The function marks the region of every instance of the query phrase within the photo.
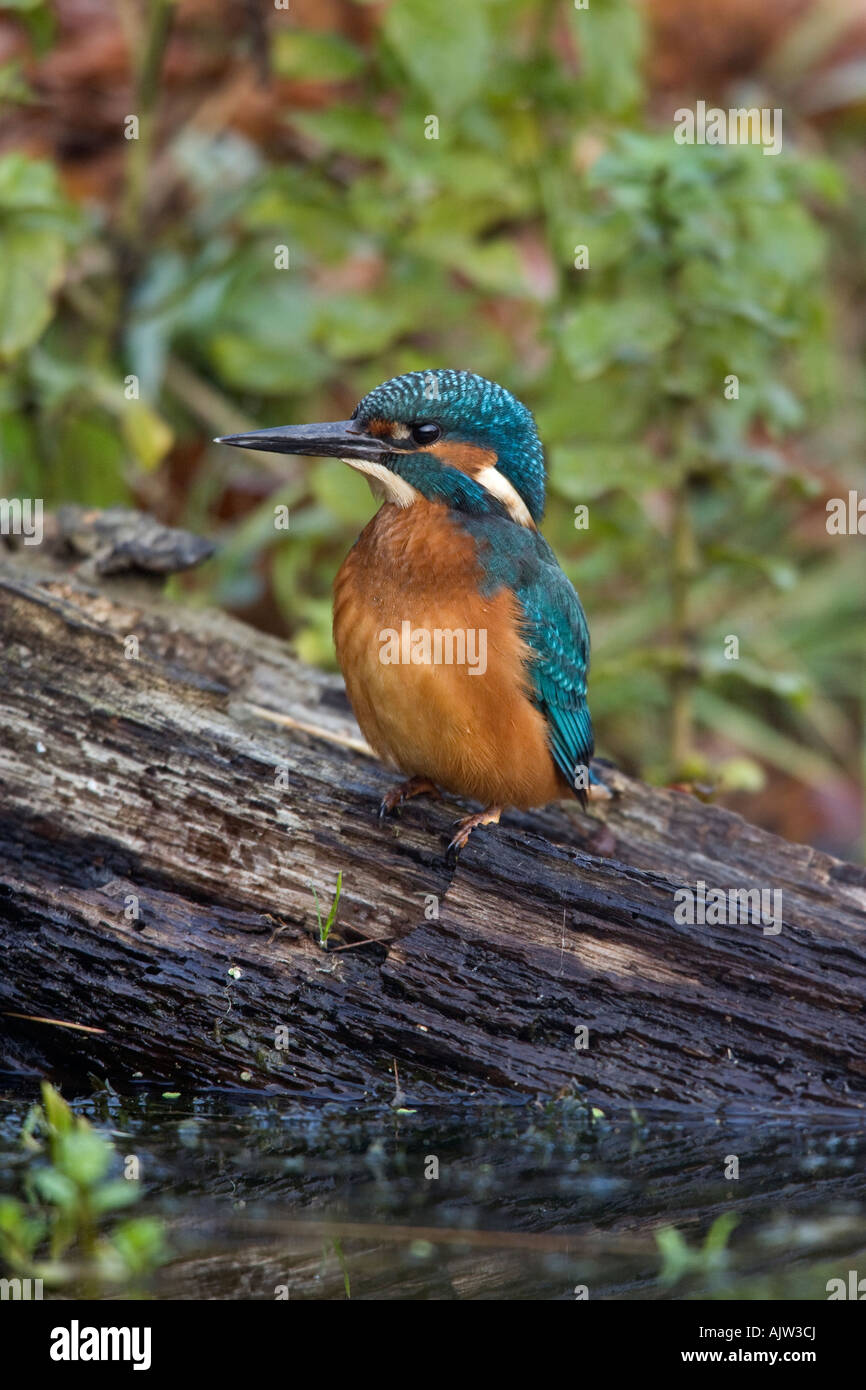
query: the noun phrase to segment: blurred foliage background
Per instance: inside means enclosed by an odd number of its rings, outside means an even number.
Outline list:
[[[0,493],[93,504],[131,503],[220,540],[217,558],[176,585],[185,601],[213,600],[292,640],[303,659],[330,665],[330,581],[374,504],[361,478],[336,463],[243,455],[211,445],[214,433],[348,415],[359,396],[394,373],[433,366],[465,367],[503,382],[536,411],[551,478],[546,531],[588,608],[595,650],[590,692],[600,751],[647,778],[715,787],[721,799],[774,830],[853,857],[859,844],[863,653],[863,537],[828,534],[826,501],[864,485],[866,3],[862,0],[593,0],[581,11],[569,0],[397,0],[379,5],[346,0],[117,0],[14,0],[0,9]],[[673,141],[673,111],[702,99],[711,105],[783,108],[784,149],[774,158],[751,146],[680,146]],[[273,506],[291,505],[290,533],[274,532]],[[729,375],[739,378],[739,399],[724,396]],[[739,638],[739,659],[725,657],[728,637]]]

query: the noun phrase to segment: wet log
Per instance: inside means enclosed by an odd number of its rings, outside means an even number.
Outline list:
[[[499,828],[476,831],[455,867],[444,852],[458,805],[417,800],[392,822],[377,819],[378,799],[393,780],[363,745],[338,678],[299,665],[283,644],[223,615],[166,602],[153,581],[85,574],[25,549],[0,556],[0,1063],[8,1069],[185,1087],[245,1088],[340,1099],[386,1097],[406,1105],[442,1099],[579,1095],[589,1107],[856,1112],[866,1106],[866,870],[782,840],[681,792],[650,788],[598,764],[616,797],[584,814],[576,805],[505,816]],[[763,892],[777,919],[726,921],[684,921],[684,889]],[[341,873],[342,893],[327,950],[319,944],[315,893],[325,919]]]

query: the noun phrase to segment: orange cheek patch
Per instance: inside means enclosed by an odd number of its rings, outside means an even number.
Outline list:
[[[377,437],[386,437],[391,435],[393,431],[393,426],[391,422],[381,419],[374,419],[367,423],[365,427],[367,433]]]
[[[491,466],[497,466],[497,452],[471,444],[452,441],[440,441],[434,444],[426,446],[423,451],[435,455],[445,463],[474,478]]]

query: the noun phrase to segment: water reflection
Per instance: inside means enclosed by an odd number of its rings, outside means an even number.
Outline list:
[[[590,1113],[573,1097],[548,1104],[408,1110],[345,1108],[143,1093],[123,1098],[104,1091],[74,1107],[113,1132],[119,1155],[137,1154],[147,1194],[139,1210],[163,1217],[174,1258],[149,1284],[154,1297],[229,1299],[321,1298],[522,1299],[626,1298],[826,1298],[826,1280],[866,1268],[866,1124],[815,1128],[786,1116],[683,1122],[637,1113],[608,1116]],[[26,1161],[17,1140],[32,1094],[16,1092],[0,1100],[0,1191],[19,1190]]]

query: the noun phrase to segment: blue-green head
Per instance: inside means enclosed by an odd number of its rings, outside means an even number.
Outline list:
[[[367,475],[376,493],[405,507],[420,495],[472,514],[505,512],[523,524],[539,523],[543,513],[545,477],[543,451],[531,412],[504,387],[470,372],[446,369],[411,372],[377,386],[359,402],[349,421],[265,430],[219,440],[243,447],[289,453],[337,456]]]

